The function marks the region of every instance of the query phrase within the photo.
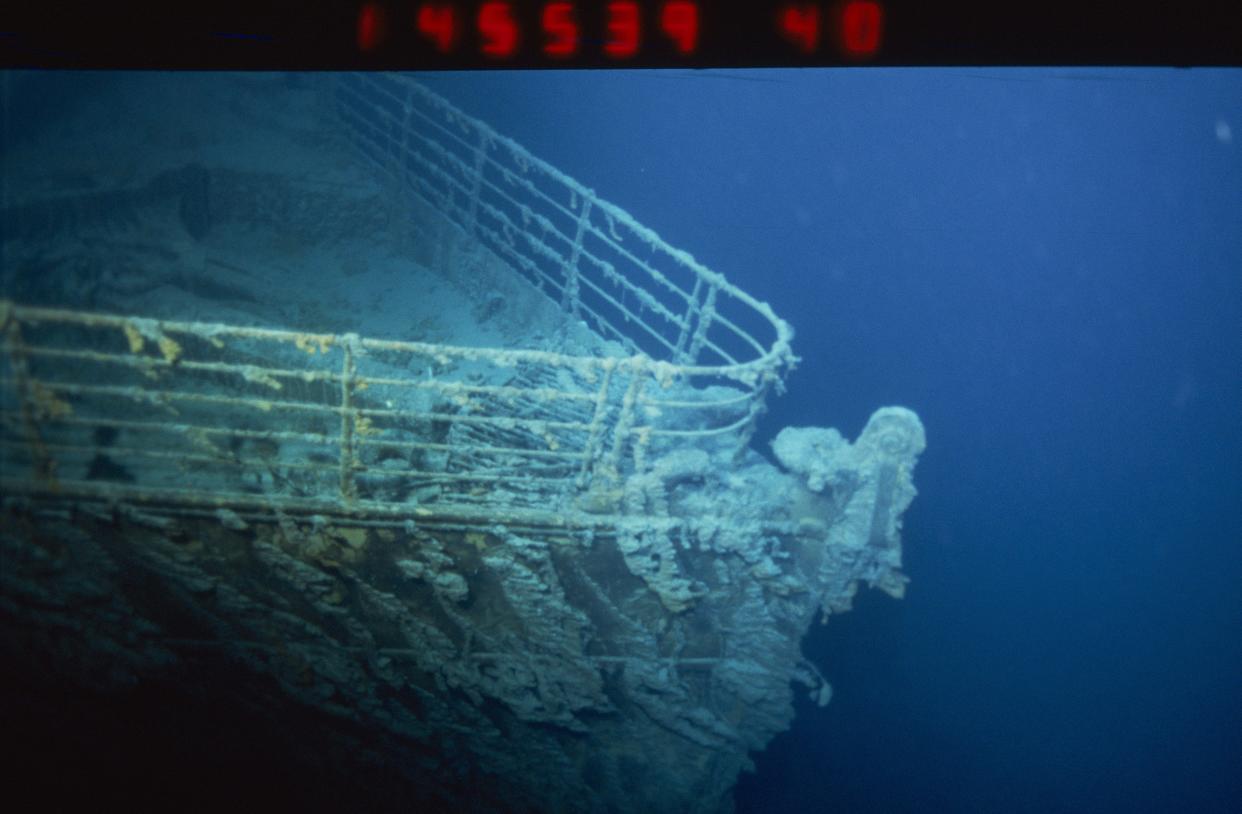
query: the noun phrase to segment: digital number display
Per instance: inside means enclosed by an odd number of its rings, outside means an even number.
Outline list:
[[[139,26],[114,3],[103,0],[67,16],[53,3],[0,3],[0,67],[85,69],[378,70],[466,70],[496,68],[742,68],[867,66],[1058,65],[1138,65],[1232,67],[1242,65],[1242,19],[1231,4],[1149,4],[1120,15],[1082,3],[1051,3],[1041,0],[980,4],[963,0],[328,0],[183,0],[161,4],[166,13],[144,16]]]
[[[787,3],[777,12],[776,25],[782,36],[803,54],[815,54],[820,48],[825,19],[831,20],[838,51],[846,56],[865,57],[875,55],[879,50],[883,25],[883,10],[880,3],[869,0],[853,0],[825,7],[821,15],[821,5],[810,3]]]
[[[423,4],[418,9],[416,15],[417,32],[431,42],[437,51],[443,54],[450,53],[455,47],[459,38],[460,23],[456,9],[449,5],[440,6],[429,4]]]
[[[566,58],[574,56],[580,47],[580,29],[574,4],[567,2],[549,2],[543,9],[542,17],[543,29],[547,36],[547,40],[544,46],[544,53],[553,58]]]
[[[793,2],[775,6],[776,14],[767,16],[766,26],[739,25],[725,4],[711,4],[698,0],[549,0],[540,3],[515,0],[482,0],[475,2],[432,0],[407,5],[363,1],[357,14],[357,46],[361,53],[383,53],[385,49],[411,46],[407,33],[413,33],[416,46],[437,55],[460,60],[480,59],[498,66],[518,59],[529,65],[532,59],[551,65],[604,61],[613,65],[634,62],[655,54],[658,58],[684,58],[690,65],[706,46],[716,54],[749,45],[737,37],[749,38],[753,47],[768,48],[775,42],[792,56],[818,56],[828,46],[841,58],[866,58],[880,52],[884,16],[881,4],[873,0],[849,0],[833,2]]]

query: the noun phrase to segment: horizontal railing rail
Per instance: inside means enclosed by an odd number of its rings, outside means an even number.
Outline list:
[[[336,81],[335,108],[351,141],[384,178],[401,191],[412,195],[491,251],[602,336],[618,341],[628,350],[678,364],[686,374],[739,382],[765,393],[762,382],[780,381],[792,362],[790,327],[770,309],[662,238],[623,210],[410,78],[391,74],[348,74]]]
[[[494,255],[607,340],[616,341],[615,352],[582,356],[534,349],[479,348],[30,306],[0,300],[0,475],[10,492],[139,502],[208,511],[266,506],[276,511],[314,513],[332,505],[349,516],[448,518],[481,522],[500,516],[537,524],[597,525],[600,517],[634,512],[626,487],[663,455],[687,444],[737,451],[747,446],[764,401],[795,361],[790,348],[791,329],[770,310],[585,187],[405,76],[353,73],[334,80],[333,106],[350,140],[396,193]]]
[[[714,402],[732,423],[694,423],[710,399],[659,399],[680,371],[641,354],[625,357],[582,357],[542,351],[475,348],[199,322],[164,320],[22,305],[0,300],[3,362],[0,366],[0,475],[23,490],[148,499],[225,507],[259,503],[291,510],[328,503],[383,515],[426,514],[494,519],[501,508],[515,517],[579,516],[619,511],[627,477],[648,469],[647,459],[665,437],[674,441],[736,433],[748,401],[735,390]]]

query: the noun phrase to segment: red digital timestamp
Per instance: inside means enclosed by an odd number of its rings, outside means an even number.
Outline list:
[[[819,4],[808,2],[785,3],[778,10],[776,20],[777,29],[785,39],[804,54],[811,54],[819,48],[824,28],[829,28],[842,54],[854,57],[870,57],[879,50],[882,38],[884,17],[882,5],[874,0],[848,0],[829,5],[822,19]]]
[[[580,55],[584,46],[584,23],[576,3],[563,0],[551,0],[538,6],[535,24],[509,0],[484,0],[469,13],[464,3],[427,2],[413,4],[413,25],[416,33],[437,52],[446,56],[459,53],[468,28],[477,38],[477,49],[482,56],[500,61],[515,56],[533,27],[542,54],[551,59],[565,59]],[[602,38],[596,34],[592,40],[606,58],[621,60],[637,56],[645,43],[643,5],[635,0],[611,0],[602,5]],[[698,52],[700,33],[700,8],[696,0],[666,0],[659,4],[654,20],[656,29],[676,54],[691,56]],[[362,52],[375,51],[388,35],[388,14],[380,3],[364,3],[358,12],[357,43]]]

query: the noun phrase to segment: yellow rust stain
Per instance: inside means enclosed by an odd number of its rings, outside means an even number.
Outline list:
[[[297,334],[294,338],[295,347],[311,355],[317,353],[326,354],[333,343],[333,337],[329,336],[318,336],[306,334]]]
[[[365,545],[367,536],[367,529],[354,527],[337,527],[336,533],[346,544],[352,548],[357,549],[361,548]]]
[[[158,346],[165,360],[170,364],[175,363],[180,357],[182,353],[182,348],[180,344],[168,336],[161,335],[158,341]]]
[[[122,327],[128,343],[129,349],[131,353],[139,353],[145,345],[145,341],[141,333],[131,323],[124,323]]]
[[[33,380],[30,384],[30,396],[34,409],[35,420],[60,419],[68,417],[73,414],[72,406],[66,401],[58,397],[55,392],[40,382]]]

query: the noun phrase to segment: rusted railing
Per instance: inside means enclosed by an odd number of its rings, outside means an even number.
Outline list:
[[[345,513],[358,517],[585,525],[634,510],[623,498],[631,477],[648,472],[655,458],[688,444],[737,449],[746,446],[765,399],[792,364],[789,327],[761,304],[589,190],[407,77],[369,74],[343,76],[333,83],[335,110],[354,144],[397,193],[494,255],[616,346],[615,355],[579,356],[535,350],[475,348],[33,307],[0,301],[4,345],[0,379],[0,473],[6,493],[51,495],[180,507],[179,511]]]

